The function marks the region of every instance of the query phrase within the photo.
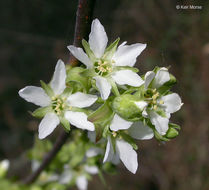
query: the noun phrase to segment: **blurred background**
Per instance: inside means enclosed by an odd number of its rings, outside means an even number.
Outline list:
[[[170,1],[164,0],[122,0],[108,1],[96,0],[94,18],[98,18],[104,26],[110,41],[120,37],[122,41],[126,41],[130,44],[138,42],[147,43],[147,49],[138,57],[137,66],[140,70],[140,75],[156,66],[170,66],[170,72],[176,76],[178,83],[173,90],[181,95],[184,105],[180,111],[173,115],[171,120],[182,127],[180,134],[177,138],[165,144],[160,144],[155,140],[139,142],[139,169],[136,175],[132,175],[121,164],[119,174],[106,177],[111,190],[188,190],[209,190],[209,79],[208,75],[209,69],[209,2],[205,0]],[[27,160],[24,155],[25,151],[33,145],[34,133],[37,132],[38,120],[31,117],[28,112],[36,107],[26,102],[18,96],[18,90],[27,85],[39,85],[39,80],[49,81],[56,63],[59,58],[66,62],[69,58],[68,45],[73,43],[73,36],[77,4],[77,0],[18,0],[0,1],[0,159],[7,158],[12,162],[12,175],[16,174],[23,175],[27,172]],[[176,5],[202,5],[202,10],[177,10]],[[105,189],[96,176],[89,186],[90,190]]]

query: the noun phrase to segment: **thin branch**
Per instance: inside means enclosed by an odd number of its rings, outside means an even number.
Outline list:
[[[76,46],[80,46],[81,44],[81,39],[86,38],[90,31],[90,25],[92,21],[92,16],[95,3],[95,0],[79,0],[78,4],[76,20],[75,31],[74,37],[74,41],[73,45]],[[30,184],[34,182],[38,177],[43,170],[49,165],[59,151],[65,143],[69,135],[69,133],[67,133],[63,130],[60,134],[55,143],[51,151],[47,153],[43,160],[43,161],[37,170],[26,178],[23,182],[25,184]],[[71,54],[69,62],[72,66],[77,66],[78,62]]]
[[[87,39],[89,33],[92,20],[93,11],[95,3],[95,0],[79,0],[77,11],[76,16],[77,14],[76,21],[74,36],[74,40],[73,45],[79,47],[81,47],[82,43],[82,39]],[[74,66],[79,64],[77,63],[79,63],[77,59],[71,55],[69,61],[70,64]]]

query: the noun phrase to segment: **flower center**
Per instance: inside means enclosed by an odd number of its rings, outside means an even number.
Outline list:
[[[65,103],[66,99],[65,97],[52,97],[52,108],[57,115],[60,115],[64,109],[65,109],[66,105]]]
[[[153,108],[155,110],[159,109],[158,108],[158,105],[157,100],[160,96],[159,91],[158,93],[156,89],[148,89],[145,93],[144,95],[146,99],[147,97],[148,103],[149,101],[148,107]],[[162,100],[158,103],[160,104],[163,104],[164,102]]]
[[[109,61],[104,60],[100,60],[94,63],[94,69],[97,74],[103,76],[105,76],[112,72],[113,68],[112,70],[112,64],[114,64],[114,61],[109,62]]]

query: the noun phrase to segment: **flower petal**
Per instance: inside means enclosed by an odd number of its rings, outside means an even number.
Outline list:
[[[96,132],[94,131],[88,131],[88,134],[87,135],[90,141],[94,143],[96,142]]]
[[[99,20],[98,19],[94,19],[91,26],[91,32],[89,36],[89,44],[91,49],[94,53],[97,58],[101,58],[104,53],[105,49],[107,45],[108,40],[107,35],[104,28],[101,24]]]
[[[113,131],[124,130],[129,128],[133,123],[134,122],[130,122],[125,120],[119,116],[120,115],[115,114],[112,121],[110,125],[110,129]]]
[[[111,91],[111,86],[107,80],[106,78],[98,76],[94,77],[93,77],[96,81],[96,85],[101,95],[102,99],[106,100],[108,98]]]
[[[106,149],[103,161],[103,163],[106,162],[108,162],[112,160],[114,153],[113,146],[112,145],[111,138],[109,135],[107,138],[107,142]]]
[[[70,106],[72,106],[80,108],[88,107],[90,106],[97,100],[97,96],[96,95],[92,95],[79,92],[77,92],[69,96],[67,100],[68,100],[69,107]]]
[[[65,65],[63,61],[62,60],[58,60],[57,64],[56,65],[54,74],[52,79],[50,83],[50,85],[53,90],[55,94],[55,95],[59,95],[63,92],[66,87],[65,82],[66,78],[66,74]]]
[[[183,104],[181,101],[181,100],[180,96],[176,93],[173,93],[162,97],[161,99],[164,103],[163,102],[162,106],[165,107],[166,112],[171,113],[173,113],[179,110]]]
[[[73,125],[81,129],[85,129],[90,131],[94,131],[95,129],[94,124],[92,123],[87,120],[87,115],[85,113],[81,112],[79,112],[67,111],[65,114],[65,118]]]
[[[161,116],[155,112],[154,111],[150,111],[149,114],[151,122],[151,123],[155,126],[156,130],[160,133],[158,134],[165,135],[168,129],[168,127],[169,119]]]
[[[113,61],[114,59],[116,63],[114,64],[117,66],[134,66],[136,59],[146,47],[146,44],[136,43],[137,44],[127,45],[122,44],[124,45],[119,46],[116,52],[113,57]]]
[[[144,83],[145,89],[147,89],[150,83],[151,83],[155,76],[155,73],[152,71],[148,71],[145,75],[145,85]]]
[[[50,105],[50,99],[43,89],[40,87],[30,86],[26,86],[26,87],[22,89],[18,92],[20,97],[21,97],[27,101],[35,104],[36,105],[43,107]]]
[[[137,170],[138,167],[137,154],[136,152],[131,145],[123,140],[116,140],[116,150],[118,153],[121,160],[129,171],[135,174]]]
[[[134,124],[128,129],[128,133],[131,134],[129,135],[136,139],[140,140],[144,140],[151,139],[154,135],[153,131],[149,126],[145,125],[144,124],[143,122],[139,121],[138,122],[134,122]]]
[[[39,135],[39,139],[42,139],[46,137],[51,134],[60,122],[59,118],[58,117],[55,113],[47,113],[44,117],[39,125],[39,131],[38,129]]]
[[[167,68],[164,67],[162,68],[158,71],[157,72],[155,76],[155,80],[154,78],[152,86],[154,88],[158,88],[164,84],[166,82],[170,80],[170,78],[169,73]]]
[[[66,170],[61,174],[59,179],[59,183],[63,184],[67,184],[72,180],[73,176],[73,172],[72,171],[68,169],[69,170]]]
[[[98,171],[98,167],[94,166],[91,166],[85,165],[85,169],[87,173],[88,171],[88,173],[93,175],[98,173],[99,169]]]
[[[140,76],[134,72],[130,70],[119,70],[121,71],[116,71],[116,72],[112,74],[112,77],[115,81],[117,83],[120,85],[124,85],[126,84],[132,86],[137,87],[141,86],[144,82]]]
[[[88,182],[87,178],[83,175],[79,176],[78,176],[76,180],[76,184],[79,190],[87,190]]]
[[[139,102],[134,102],[135,104],[141,111],[145,109],[144,108],[149,104],[147,102],[143,101],[137,101]]]
[[[87,66],[85,67],[89,68],[87,69],[92,68],[93,65],[91,61],[87,55],[83,50],[82,48],[78,48],[74,46],[70,45],[69,47],[68,45],[68,48],[75,58],[76,58],[81,62]]]

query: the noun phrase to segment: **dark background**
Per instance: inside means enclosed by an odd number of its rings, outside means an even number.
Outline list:
[[[104,26],[110,41],[120,37],[122,41],[126,41],[130,44],[138,42],[147,43],[147,47],[137,60],[137,66],[140,70],[140,75],[156,66],[171,66],[170,71],[178,78],[178,83],[173,90],[181,95],[184,105],[178,113],[174,114],[171,120],[182,126],[182,130],[177,138],[165,144],[160,144],[155,140],[139,142],[139,169],[136,175],[132,175],[121,164],[119,173],[114,176],[106,176],[107,182],[112,190],[139,190],[209,190],[209,109],[209,85],[208,81],[209,63],[209,2],[205,0],[170,1],[166,0],[119,0],[111,1],[97,0],[94,14],[94,18],[98,18]],[[0,158],[7,158],[12,161],[13,173],[20,173],[25,167],[25,159],[24,152],[32,146],[34,137],[39,121],[31,117],[27,111],[36,108],[31,104],[27,103],[18,96],[17,91],[27,85],[39,85],[39,79],[49,81],[56,63],[59,58],[67,62],[70,54],[65,46],[72,44],[77,4],[77,0],[0,0],[0,7]],[[177,10],[175,5],[186,5],[184,4],[201,5],[203,10]],[[97,177],[90,183],[89,190],[105,189]]]

